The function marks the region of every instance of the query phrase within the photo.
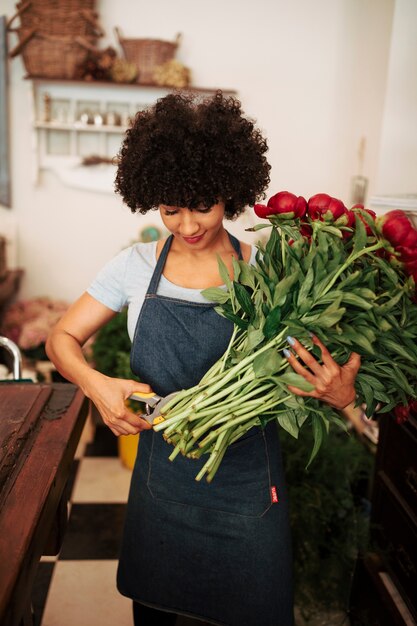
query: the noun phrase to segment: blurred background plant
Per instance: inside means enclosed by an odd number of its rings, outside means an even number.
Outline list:
[[[336,625],[346,623],[349,598],[356,561],[359,555],[364,552],[368,539],[370,505],[368,495],[374,463],[374,457],[369,448],[357,437],[332,428],[317,457],[307,470],[305,469],[313,444],[311,431],[302,429],[297,440],[280,428],[280,435],[290,502],[290,515],[293,543],[295,599],[298,615],[297,626],[304,624],[316,624],[317,616],[328,615],[329,621],[319,623]]]

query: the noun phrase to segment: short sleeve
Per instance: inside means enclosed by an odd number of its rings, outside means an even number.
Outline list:
[[[106,264],[99,272],[87,289],[87,291],[92,297],[112,310],[119,312],[127,303],[127,297],[125,285],[126,268],[130,252],[130,248],[124,250]]]

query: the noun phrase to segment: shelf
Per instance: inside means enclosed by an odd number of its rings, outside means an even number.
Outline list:
[[[50,130],[51,131],[57,130],[68,131],[87,132],[110,133],[117,133],[124,134],[127,129],[127,127],[119,125],[115,126],[103,124],[104,125],[76,123],[71,124],[48,122],[35,122],[34,127],[38,129]]]
[[[40,183],[40,170],[53,171],[63,185],[98,192],[114,193],[115,166],[103,164],[88,167],[82,164],[84,158],[94,156],[102,158],[104,162],[113,159],[119,152],[123,137],[131,120],[140,111],[152,106],[159,98],[176,91],[195,93],[197,98],[215,94],[217,89],[195,87],[179,90],[164,86],[96,81],[62,80],[43,78],[30,78],[33,104],[33,145],[35,161],[34,183]],[[234,90],[222,90],[225,95],[236,95]],[[110,120],[112,124],[94,123],[95,118],[100,121]]]
[[[68,79],[56,79],[41,77],[35,77],[25,76],[25,80],[30,80],[35,84],[43,85],[44,83],[59,85],[57,84],[79,86],[105,88],[111,87],[112,88],[124,88],[148,90],[156,90],[162,92],[171,91],[179,91],[187,93],[203,93],[212,94],[219,90],[226,95],[236,95],[238,91],[230,89],[215,87],[213,88],[193,86],[192,85],[186,88],[177,89],[173,87],[144,83],[119,83],[108,81],[84,81]]]

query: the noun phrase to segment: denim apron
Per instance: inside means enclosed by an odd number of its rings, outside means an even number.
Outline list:
[[[161,432],[143,431],[133,472],[118,571],[118,589],[124,595],[149,606],[201,619],[210,623],[231,626],[289,626],[293,625],[291,555],[287,494],[284,481],[277,427],[273,421],[264,429],[254,427],[241,439],[230,446],[212,483],[194,481],[206,458],[192,460],[180,455],[171,463],[168,458],[173,446],[166,443]],[[167,239],[156,266],[137,322],[132,346],[131,363],[133,372],[162,396],[195,385],[214,362],[224,353],[232,333],[232,323],[219,315],[211,303],[199,303],[157,295],[157,288],[172,241],[172,236]],[[228,235],[238,256],[242,259],[239,241]]]

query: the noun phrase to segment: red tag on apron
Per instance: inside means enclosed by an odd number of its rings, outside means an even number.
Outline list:
[[[278,503],[278,497],[277,490],[275,486],[272,486],[270,490],[271,492],[271,502],[274,503]]]

